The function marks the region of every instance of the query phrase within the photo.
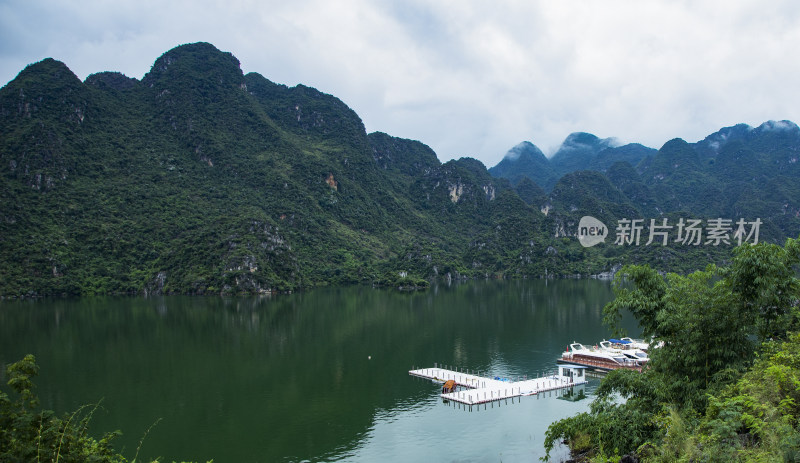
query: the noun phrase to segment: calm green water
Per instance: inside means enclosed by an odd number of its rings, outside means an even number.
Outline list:
[[[601,323],[601,307],[613,297],[607,282],[571,281],[473,282],[411,294],[365,288],[333,288],[275,297],[247,298],[190,297],[121,298],[0,302],[0,362],[7,364],[33,352],[41,368],[38,390],[43,407],[65,412],[102,399],[102,408],[92,419],[96,430],[122,429],[124,435],[115,445],[130,459],[147,429],[159,419],[142,444],[139,457],[224,462],[351,461],[355,462],[456,461],[533,461],[543,454],[544,432],[551,421],[587,409],[590,399],[571,403],[552,394],[467,410],[441,401],[436,384],[408,376],[408,369],[441,363],[503,375],[532,375],[555,366],[555,360],[571,341],[593,343],[611,334]],[[627,327],[636,334],[635,322],[626,318]]]

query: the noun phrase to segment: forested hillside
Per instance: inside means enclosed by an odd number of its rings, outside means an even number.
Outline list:
[[[549,171],[545,177],[552,185],[544,190],[524,176],[512,180],[493,177],[482,163],[468,157],[442,163],[425,144],[380,133],[367,134],[359,116],[338,98],[308,87],[279,85],[256,73],[243,74],[235,57],[204,42],[179,46],[161,55],[141,80],[103,71],[80,81],[65,64],[50,58],[27,67],[0,92],[0,297],[103,293],[254,293],[295,290],[317,285],[358,283],[399,286],[424,286],[428,280],[479,277],[534,277],[599,273],[629,262],[647,262],[664,269],[685,271],[728,256],[730,249],[614,246],[612,238],[596,248],[583,248],[575,238],[579,217],[593,214],[613,229],[616,221],[630,214],[647,218],[673,213],[763,218],[763,239],[781,240],[800,231],[796,125],[785,122],[716,136],[694,145],[674,140],[657,152],[641,147],[617,147],[591,136],[573,137],[576,144],[604,143],[604,149],[573,149],[574,153],[590,154],[595,173]],[[566,155],[565,165],[584,166]]]
[[[759,217],[764,223],[761,230],[766,239],[776,242],[800,234],[800,164],[800,128],[791,121],[768,121],[755,128],[742,124],[723,129],[694,144],[680,139],[669,140],[658,151],[635,143],[616,147],[612,139],[600,139],[593,135],[583,133],[571,134],[551,159],[541,154],[535,165],[531,163],[531,152],[542,152],[528,141],[510,150],[499,164],[489,170],[495,176],[508,179],[517,186],[522,178],[528,178],[553,197],[558,195],[559,182],[563,182],[571,173],[587,170],[602,174],[618,189],[637,211],[638,217],[655,218],[676,214],[706,219],[718,217],[730,219],[745,218],[752,220]],[[519,146],[526,146],[524,153],[520,154]]]
[[[650,359],[641,372],[615,370],[605,376],[588,411],[551,423],[544,442],[548,453],[558,442],[566,442],[577,461],[605,461],[677,462],[710,461],[759,462],[797,461],[800,456],[800,433],[797,428],[800,375],[800,319],[798,309],[800,283],[796,277],[800,254],[799,240],[787,239],[783,247],[765,243],[737,248],[728,267],[713,266],[685,275],[670,273],[665,276],[647,266],[625,266],[614,279],[615,299],[604,307],[605,322],[616,329],[624,312],[635,316],[644,337],[651,340]]]

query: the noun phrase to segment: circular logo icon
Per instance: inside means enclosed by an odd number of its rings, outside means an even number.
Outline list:
[[[608,234],[608,228],[599,220],[591,216],[585,216],[580,219],[578,229],[578,238],[581,245],[585,247],[591,247],[603,242],[604,242]]]

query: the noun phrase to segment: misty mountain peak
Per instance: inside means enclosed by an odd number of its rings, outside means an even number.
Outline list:
[[[698,151],[708,155],[716,155],[723,146],[732,141],[737,140],[741,140],[747,138],[754,128],[746,124],[741,123],[730,127],[725,127],[714,133],[709,135],[703,140],[694,144]]]
[[[532,143],[528,141],[524,141],[511,148],[497,165],[489,169],[492,176],[506,178],[516,185],[520,180],[527,177],[532,180],[542,188],[547,189],[551,188],[557,179],[548,159],[541,150]]]
[[[793,122],[786,120],[777,121],[773,120],[769,120],[754,128],[748,124],[740,123],[730,127],[725,127],[712,134],[709,135],[702,140],[694,144],[695,149],[700,153],[706,156],[714,157],[728,144],[735,141],[740,141],[745,142],[760,137],[776,135],[780,136],[784,136],[793,134],[800,135],[800,128]]]
[[[609,138],[601,139],[593,134],[582,132],[574,132],[567,136],[556,153],[552,156],[551,161],[554,169],[560,175],[579,170],[588,169],[593,159],[602,151],[608,148],[619,146],[619,141],[615,138]]]
[[[792,122],[787,120],[783,120],[779,121],[770,120],[763,123],[754,130],[760,132],[783,132],[781,131],[789,132],[796,131],[800,130],[800,129],[796,124]]]
[[[589,152],[596,154],[605,149],[611,147],[615,147],[620,145],[619,141],[613,137],[602,139],[590,133],[582,132],[575,132],[568,135],[556,153],[563,152],[578,150]]]
[[[504,158],[513,161],[523,158],[534,158],[545,157],[542,151],[534,144],[528,141],[523,141],[513,147],[505,154]]]

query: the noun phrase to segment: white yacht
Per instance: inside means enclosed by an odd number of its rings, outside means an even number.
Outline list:
[[[628,358],[635,361],[640,365],[643,365],[650,360],[646,351],[636,347],[634,343],[624,339],[611,339],[607,341],[600,341],[600,349],[617,354],[623,355]]]
[[[622,368],[641,369],[641,363],[621,353],[604,349],[599,346],[586,346],[576,341],[569,345],[569,350],[563,353],[560,362],[589,366],[605,370],[609,370]]]
[[[635,339],[628,337],[621,337],[620,341],[625,343],[631,347],[647,352],[650,347],[650,343],[640,339]]]

